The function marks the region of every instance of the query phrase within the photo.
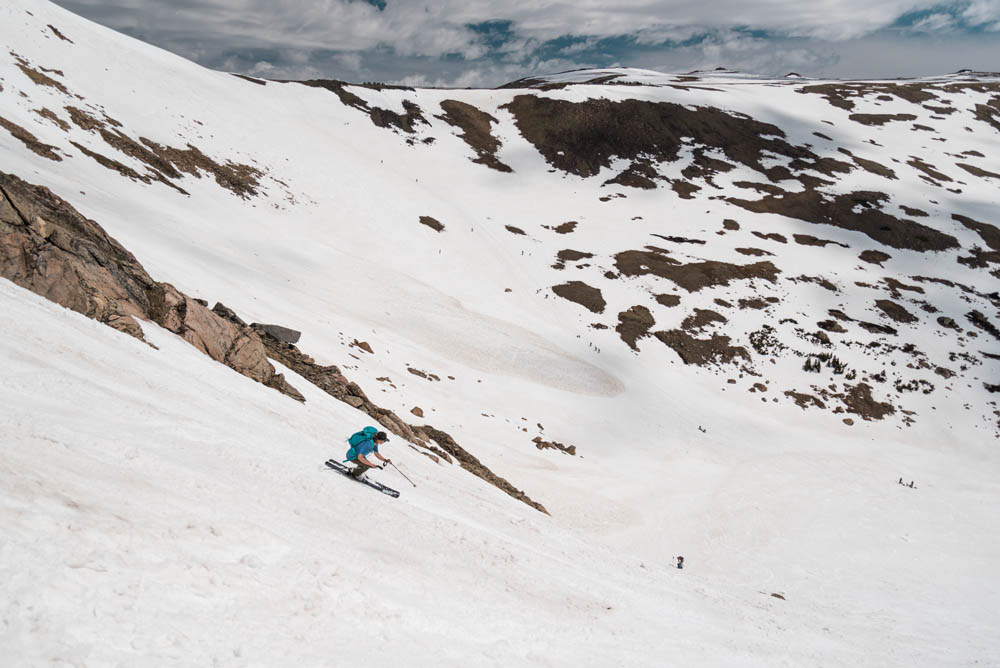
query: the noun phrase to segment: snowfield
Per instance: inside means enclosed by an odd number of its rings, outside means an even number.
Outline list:
[[[994,76],[928,78],[897,96],[894,82],[867,82],[859,94],[839,82],[769,81],[727,73],[680,76],[639,70],[566,73],[510,89],[456,91],[257,82],[209,70],[93,24],[42,0],[9,0],[0,9],[0,171],[50,189],[126,247],[155,279],[234,311],[247,322],[278,323],[303,332],[298,347],[321,364],[335,364],[375,402],[412,422],[444,429],[489,469],[546,507],[547,515],[397,436],[383,450],[417,486],[390,469],[373,474],[402,493],[392,500],[323,467],[325,458],[342,458],[347,435],[375,421],[276,361],[271,363],[306,399],[302,403],[235,372],[153,322],[141,323],[147,344],[0,278],[0,663],[6,666],[1000,666],[997,404],[997,230],[1000,81]],[[590,114],[667,102],[738,129],[721,147],[681,135],[678,147],[604,157],[557,143],[545,105],[565,103]],[[824,354],[844,362],[847,371],[804,372],[803,363]],[[745,146],[738,137],[751,120],[770,125]],[[535,447],[534,437],[575,446],[575,454]],[[712,339],[705,365],[681,358]],[[787,204],[820,191],[823,206]],[[139,149],[157,147],[174,161],[158,162]],[[872,404],[856,401],[861,383],[872,389]]]

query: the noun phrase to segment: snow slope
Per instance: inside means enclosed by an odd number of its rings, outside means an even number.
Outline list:
[[[859,250],[880,247],[860,232],[745,211],[724,200],[606,184],[625,159],[588,178],[556,169],[523,135],[508,105],[525,90],[457,91],[348,88],[368,105],[403,114],[414,99],[424,112],[413,133],[381,127],[330,90],[270,82],[262,85],[199,67],[78,18],[48,3],[13,1],[1,8],[0,116],[53,148],[62,160],[42,157],[9,132],[0,132],[1,169],[52,189],[131,250],[153,276],[211,302],[222,301],[247,321],[276,322],[303,331],[302,351],[340,367],[381,404],[405,415],[415,406],[492,469],[547,506],[547,517],[454,466],[433,462],[395,438],[388,454],[416,481],[416,489],[390,471],[379,476],[404,494],[393,502],[321,467],[368,417],[332,399],[289,370],[279,369],[307,398],[303,405],[241,377],[156,326],[145,326],[152,348],[0,280],[3,314],[0,444],[3,596],[0,653],[16,665],[357,665],[365,663],[416,665],[988,665],[1000,663],[997,593],[995,403],[983,383],[996,383],[996,359],[980,355],[947,386],[932,371],[956,351],[996,351],[996,342],[967,324],[960,343],[937,332],[930,312],[906,327],[932,364],[898,380],[928,379],[943,386],[933,395],[910,393],[902,404],[918,417],[844,424],[842,413],[801,410],[781,392],[802,387],[802,358],[757,356],[743,367],[682,365],[675,351],[647,337],[632,351],[615,332],[618,311],[646,303],[660,328],[677,327],[694,309],[753,296],[781,299],[771,311],[727,310],[723,331],[736,337],[788,318],[821,317],[832,307],[862,319],[880,279],[923,275],[972,286],[972,294],[923,282],[923,298],[958,319],[972,307],[997,320],[988,297],[1000,280],[952,259],[984,240],[950,215],[988,221],[997,203],[996,180],[941,166],[949,151],[977,152],[961,159],[989,172],[999,139],[985,122],[967,133],[965,111],[993,99],[989,89],[954,94],[963,112],[932,121],[945,142],[916,143],[910,127],[851,125],[846,111],[789,83],[715,77],[701,87],[653,72],[624,73],[645,86],[577,85],[543,92],[551,100],[663,100],[728,108],[780,126],[795,145],[822,145],[813,132],[899,173],[893,180],[859,169],[838,178],[833,193],[880,188],[898,205],[926,208],[931,224],[962,242],[952,254],[893,251],[885,271],[857,260]],[[745,246],[772,251],[785,277],[823,271],[841,290],[791,282],[718,285],[682,295],[681,311],[656,306],[665,286],[649,277],[603,281],[619,252],[664,243],[650,234],[708,240],[709,244],[672,249],[672,258],[746,263]],[[129,136],[261,169],[258,194],[242,198],[204,172],[163,183],[128,179],[102,165],[80,147],[147,175],[147,165],[74,120],[70,106]],[[451,98],[490,113],[506,173],[469,162],[476,154],[437,110]],[[598,315],[557,297],[550,287],[569,279],[599,285],[609,310]],[[729,197],[749,197],[736,183],[763,177],[742,164],[713,180]],[[750,237],[750,232],[810,234],[850,246],[815,247]],[[961,194],[927,182],[912,155],[963,181]],[[897,98],[866,101],[880,114],[913,113],[915,104]],[[576,445],[578,457],[533,447],[535,435]],[[564,248],[595,254],[561,270],[551,266]],[[892,351],[882,362],[891,374],[907,368],[909,354]],[[860,345],[837,354],[862,369],[871,350]],[[720,236],[720,221],[737,217],[742,229]],[[772,386],[766,398],[746,390],[762,379]],[[675,180],[686,162],[656,166]],[[417,222],[430,215],[445,225],[441,233]],[[579,224],[568,236],[553,230],[569,220]],[[670,568],[676,554],[687,556],[686,570]],[[788,345],[797,339],[787,324],[779,333]],[[372,356],[349,344],[370,342]]]

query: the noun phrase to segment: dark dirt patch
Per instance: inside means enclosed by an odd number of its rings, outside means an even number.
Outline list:
[[[989,124],[1000,132],[1000,97],[993,97],[987,104],[977,104],[974,111],[975,118],[980,121]]]
[[[840,246],[844,248],[849,248],[848,245],[835,241],[822,239],[806,234],[794,234],[793,238],[799,245],[825,247],[827,245],[832,244]]]
[[[905,309],[904,307],[890,300],[876,300],[875,304],[883,313],[896,322],[905,323],[910,323],[917,322],[918,318]]]
[[[759,278],[774,283],[780,270],[768,261],[745,265],[737,265],[715,261],[707,261],[687,264],[683,264],[660,253],[647,251],[626,251],[615,255],[616,267],[621,274],[627,276],[642,276],[650,274],[670,280],[689,292],[695,292],[703,288],[718,285],[727,285],[734,280],[748,280]]]
[[[920,124],[914,124],[911,128],[912,130],[917,131],[937,132],[935,128],[928,126]]]
[[[834,283],[823,277],[819,276],[812,276],[800,275],[800,276],[787,279],[793,282],[803,282],[816,284],[832,292],[838,292],[838,289]]]
[[[817,322],[817,326],[824,331],[836,333],[846,333],[847,329],[842,326],[835,320],[826,320]]]
[[[912,114],[901,113],[899,114],[851,114],[848,119],[869,126],[881,126],[887,123],[897,121],[913,121],[918,117]]]
[[[938,99],[932,87],[926,84],[872,83],[856,83],[845,82],[811,85],[797,89],[797,92],[804,94],[820,94],[832,105],[849,111],[853,109],[855,105],[853,100],[871,95],[893,96],[900,99],[917,104],[922,104],[929,101]]]
[[[779,233],[767,233],[767,234],[756,231],[753,231],[752,234],[757,237],[766,240],[772,240],[783,244],[787,243],[787,238]]]
[[[904,205],[900,205],[900,209],[905,213],[910,216],[917,217],[927,217],[930,215],[928,213],[922,210],[914,208]]]
[[[159,170],[162,164],[164,169],[169,165],[181,172],[200,178],[200,171],[213,175],[217,184],[243,199],[247,199],[258,194],[259,180],[263,175],[261,171],[249,165],[227,161],[221,164],[204,154],[195,146],[188,144],[186,150],[160,145],[146,138],[139,138],[142,143],[150,152],[143,151],[141,147],[116,130],[115,135],[122,140],[128,140],[129,149],[121,148],[122,152],[134,151],[136,157],[155,169]],[[111,142],[107,136],[102,131],[105,141]]]
[[[1000,251],[1000,230],[996,226],[980,222],[974,219],[958,214],[953,214],[952,218],[960,223],[968,229],[977,232],[984,242],[988,245],[991,250]]]
[[[973,165],[961,163],[956,163],[956,166],[975,176],[986,178],[991,178],[1000,179],[1000,174],[979,168]]]
[[[557,295],[563,298],[583,306],[592,312],[597,313],[602,313],[606,307],[606,303],[599,289],[592,287],[581,281],[572,281],[552,287],[552,291]]]
[[[919,294],[924,294],[923,288],[903,283],[891,277],[887,277],[882,279],[885,284],[894,298],[901,298],[901,291],[911,292]]]
[[[864,420],[880,420],[887,416],[895,413],[895,408],[891,403],[875,401],[871,393],[871,387],[865,383],[861,383],[849,388],[842,398],[843,403],[847,406],[847,412],[861,416]]]
[[[634,350],[638,350],[636,343],[638,339],[648,336],[650,329],[654,326],[655,321],[649,309],[639,304],[618,314],[619,322],[615,329],[626,344]]]
[[[417,369],[411,367],[407,367],[407,371],[413,375],[414,375],[429,381],[436,382],[440,381],[440,377],[433,373],[427,372]]]
[[[58,28],[50,24],[46,26],[53,32],[53,34],[57,37],[62,40],[70,43],[74,43],[73,41],[60,32]]]
[[[892,259],[890,255],[880,251],[874,250],[866,250],[859,254],[859,259],[867,263],[874,264],[881,267],[883,262]]]
[[[952,107],[940,107],[927,104],[923,104],[923,108],[937,114],[948,115],[956,113],[956,109]]]
[[[911,158],[906,164],[924,173],[934,181],[947,182],[952,182],[954,179],[939,171],[932,165],[923,161],[920,157],[912,156]]]
[[[39,141],[37,137],[24,128],[0,116],[0,126],[7,130],[12,136],[22,142],[31,151],[45,158],[55,161],[62,161],[62,156],[56,152],[56,147]]]
[[[517,489],[506,480],[496,475],[473,455],[457,444],[451,436],[428,425],[413,428],[414,433],[433,441],[455,458],[461,466],[478,477],[502,490],[510,496],[523,502],[541,512],[549,514],[543,505],[534,501],[522,491]]]
[[[894,336],[898,334],[897,330],[889,326],[862,321],[857,321],[857,325],[869,332],[875,334],[887,335]]]
[[[82,145],[74,141],[69,141],[72,145],[107,169],[114,171],[131,180],[138,181],[149,184],[155,180],[176,190],[182,194],[189,195],[186,191],[182,189],[158,172],[154,171],[152,175],[148,174],[140,174],[130,167],[122,163],[97,152],[93,151]]]
[[[578,224],[576,221],[569,221],[564,223],[563,223],[558,226],[553,228],[556,233],[561,234],[565,234],[572,233],[575,229]]]
[[[572,102],[526,95],[520,95],[504,107],[510,110],[522,135],[556,168],[582,177],[595,176],[615,158],[630,159],[640,172],[651,163],[677,160],[684,138],[693,138],[696,145],[721,151],[730,160],[765,174],[771,181],[796,178],[789,169],[809,169],[823,173],[851,171],[851,165],[828,158],[821,158],[808,149],[789,144],[778,127],[711,108],[701,107],[693,109],[675,103],[628,100],[615,102],[605,99]],[[699,175],[706,177],[729,163],[711,162],[702,152],[703,160],[696,160]],[[767,152],[792,158],[790,166],[765,168],[762,163]],[[675,183],[683,195],[690,195],[689,184]]]
[[[235,73],[230,73],[236,77],[255,84],[263,86],[266,86],[266,81],[249,76],[241,74]]]
[[[833,141],[834,140],[830,137],[822,133],[814,131],[812,134],[822,139],[829,141]]]
[[[309,80],[305,81],[284,81],[280,83],[295,83],[328,90],[336,94],[345,105],[350,106],[367,114],[375,126],[383,128],[395,128],[409,134],[414,133],[418,124],[428,125],[419,106],[408,100],[401,102],[406,113],[403,114],[379,107],[372,107],[362,98],[345,89],[347,85],[356,85],[337,80]],[[378,90],[379,86],[369,86]]]
[[[728,202],[757,213],[773,213],[817,224],[826,224],[862,233],[884,245],[895,248],[922,251],[940,251],[960,247],[956,238],[910,220],[900,219],[886,213],[881,209],[889,200],[889,196],[880,192],[861,191],[829,197],[819,192],[806,190],[800,193],[785,193],[783,197],[767,196],[760,200],[752,201],[728,198]]]
[[[511,168],[496,157],[496,153],[499,149],[501,144],[491,133],[492,125],[498,122],[495,117],[469,104],[455,100],[446,100],[440,103],[446,114],[438,117],[462,131],[461,138],[476,152],[477,157],[473,162],[483,164],[500,172],[512,172]]]
[[[698,333],[703,329],[714,323],[725,323],[729,321],[720,314],[714,311],[706,309],[695,308],[693,314],[684,319],[681,325],[681,329],[690,333]]]
[[[890,168],[877,162],[868,159],[857,157],[850,150],[840,147],[839,151],[851,157],[855,164],[869,172],[883,177],[892,180],[898,179],[896,173]]]
[[[655,189],[657,185],[656,181],[662,179],[651,163],[647,160],[638,159],[616,176],[604,182],[604,185],[613,185],[615,184],[630,187],[644,189]],[[699,189],[698,186],[691,185],[692,192]]]
[[[823,401],[817,397],[810,394],[802,393],[789,390],[784,392],[784,396],[791,398],[801,408],[806,409],[811,406],[823,409],[826,407]]]
[[[667,236],[656,234],[655,233],[651,235],[673,243],[703,245],[706,243],[704,240],[694,239],[676,236]]]
[[[671,189],[679,195],[683,199],[693,199],[693,194],[701,189],[699,186],[685,181],[674,181],[671,185]]]
[[[564,268],[567,262],[576,262],[583,259],[593,258],[593,254],[569,249],[563,249],[557,253],[557,261],[551,266],[554,268],[560,270]]]
[[[739,308],[743,310],[747,309],[760,310],[768,308],[772,306],[772,303],[760,298],[740,298],[738,301]]]
[[[675,330],[655,332],[654,336],[677,353],[685,364],[692,364],[702,366],[714,364],[727,364],[738,358],[750,361],[750,356],[746,349],[742,347],[730,345],[730,337],[722,335],[714,335],[708,339],[699,339],[684,331],[675,328]]]
[[[514,226],[510,225],[505,225],[505,229],[513,234],[518,235],[524,236],[527,234],[523,230]]]
[[[32,110],[38,115],[52,122],[62,130],[68,132],[71,128],[71,126],[52,111],[46,108]]]
[[[532,440],[538,450],[549,449],[555,449],[570,455],[575,456],[576,454],[576,446],[572,445],[565,445],[561,443],[552,441],[544,441],[540,436],[533,439]]]
[[[105,122],[95,117],[91,114],[83,110],[73,106],[66,106],[65,108],[74,124],[83,129],[89,132],[98,131],[106,127]]]
[[[67,95],[70,94],[66,87],[60,82],[48,76],[42,72],[31,67],[28,62],[18,57],[18,61],[17,65],[22,72],[37,85],[52,87]]]
[[[723,225],[724,229],[731,231],[737,231],[740,229],[740,225],[737,221],[730,219],[723,219]]]
[[[419,221],[420,223],[429,227],[437,232],[441,232],[445,229],[444,225],[434,218],[430,216],[420,216]]]
[[[966,318],[976,327],[992,335],[995,339],[1000,340],[1000,330],[988,320],[986,316],[977,309],[966,314]]]
[[[654,296],[658,304],[668,307],[674,307],[680,304],[681,298],[679,295],[669,294],[662,294]]]
[[[769,252],[761,249],[753,248],[736,248],[735,251],[743,255],[748,256],[758,257],[765,256],[774,256],[774,253]]]

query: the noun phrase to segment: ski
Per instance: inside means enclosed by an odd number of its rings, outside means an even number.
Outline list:
[[[351,468],[338,461],[332,459],[326,461],[325,464],[329,468],[381,492],[394,498],[398,498],[400,494],[398,491],[388,487],[376,481],[370,480],[359,480],[351,475]]]

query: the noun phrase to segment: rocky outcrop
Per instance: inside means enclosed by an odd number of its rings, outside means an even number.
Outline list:
[[[86,218],[46,188],[29,184],[15,176],[0,172],[0,275],[50,300],[145,341],[139,320],[151,321],[180,336],[207,355],[246,376],[298,399],[303,399],[268,362],[264,347],[256,333],[220,317],[169,284],[153,280],[134,256],[106,233],[99,224]]]
[[[357,384],[351,381],[334,365],[319,365],[310,357],[304,354],[294,345],[280,341],[256,324],[256,331],[260,334],[269,356],[297,373],[333,397],[365,413],[395,435],[451,463],[455,460],[465,469],[511,496],[544,513],[549,514],[545,508],[506,480],[493,472],[474,456],[462,447],[448,434],[429,425],[417,426],[408,424],[392,411],[378,406],[371,401]],[[218,313],[234,314],[218,303],[214,310]]]

